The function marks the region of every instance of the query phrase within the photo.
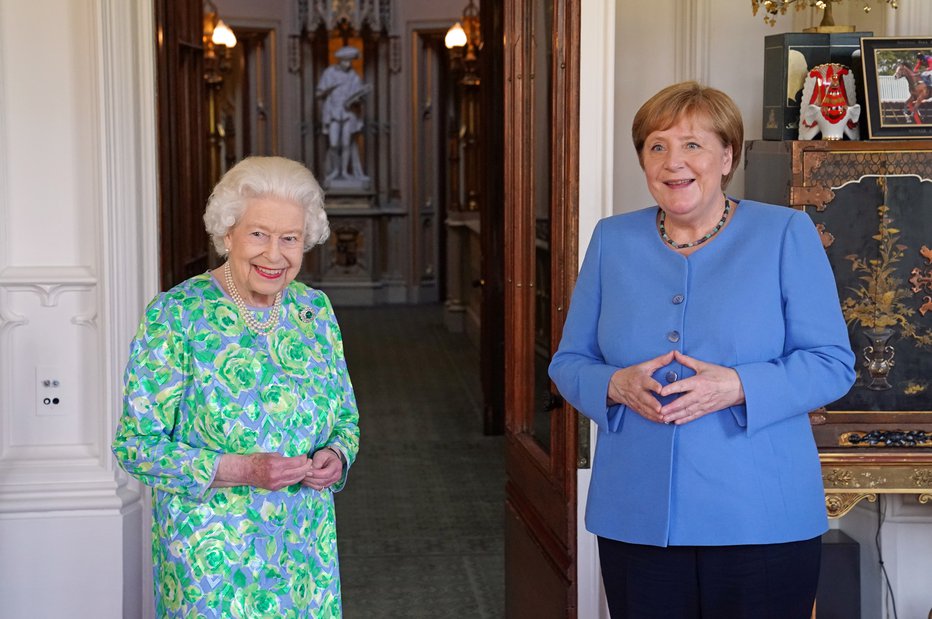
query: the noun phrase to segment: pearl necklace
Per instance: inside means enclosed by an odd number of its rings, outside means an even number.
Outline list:
[[[281,310],[282,298],[282,291],[278,292],[275,297],[269,319],[263,322],[259,322],[252,311],[248,309],[243,299],[236,288],[233,278],[229,261],[224,264],[224,275],[228,291],[238,310],[241,317],[249,328],[258,334],[267,336],[278,324]]]
[[[662,239],[668,244],[676,249],[685,249],[697,246],[707,241],[716,235],[723,227],[730,213],[731,204],[726,196],[723,216],[715,226],[709,233],[697,240],[689,243],[679,244],[674,241],[667,233],[665,227],[665,219],[666,213],[661,208],[660,212],[658,226]]]

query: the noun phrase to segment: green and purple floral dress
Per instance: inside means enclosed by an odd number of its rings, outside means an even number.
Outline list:
[[[342,615],[333,494],[296,484],[276,492],[248,486],[210,488],[222,454],[274,452],[289,456],[312,453],[329,445],[345,454],[349,470],[359,447],[358,412],[344,357],[341,333],[326,295],[294,281],[285,289],[280,326],[266,337],[248,329],[234,305],[209,273],[185,281],[152,301],[132,343],[125,378],[123,414],[113,443],[113,452],[126,471],[153,489],[153,553],[156,607],[158,617],[328,618]],[[332,489],[342,489],[347,472]]]

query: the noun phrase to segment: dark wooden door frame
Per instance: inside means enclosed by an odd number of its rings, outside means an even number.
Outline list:
[[[206,84],[204,80],[203,35],[203,0],[154,0],[157,49],[156,59],[158,132],[160,267],[160,283],[163,291],[191,276],[205,271],[209,267],[208,240],[202,217],[210,189]]]
[[[480,205],[481,283],[482,289],[480,348],[480,368],[483,393],[483,418],[485,435],[503,434],[504,428],[505,373],[504,258],[504,90],[503,4],[499,2],[482,2],[480,9],[480,28],[484,40],[479,69],[481,86],[479,94],[482,129],[479,158],[486,170],[499,172],[486,175]]]
[[[505,150],[505,237],[508,250],[505,255],[505,322],[509,326],[505,350],[506,452],[506,613],[507,617],[575,618],[577,605],[576,560],[576,515],[577,415],[566,406],[551,416],[551,446],[547,451],[532,436],[534,391],[535,236],[533,158],[534,149],[545,148],[551,153],[551,342],[557,342],[577,269],[578,180],[579,3],[566,0],[554,0],[553,33],[533,33],[531,5],[538,0],[507,0],[504,14],[505,126],[509,136]],[[553,37],[551,144],[536,144],[530,104],[534,97],[533,35]]]

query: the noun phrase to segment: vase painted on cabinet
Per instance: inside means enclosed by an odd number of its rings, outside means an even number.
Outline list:
[[[870,382],[866,385],[868,389],[879,391],[893,388],[888,380],[888,376],[894,365],[895,348],[888,343],[894,332],[887,328],[876,328],[866,330],[862,332],[869,342],[868,346],[863,349],[864,357],[864,365],[867,369],[870,377]]]
[[[884,201],[876,210],[879,222],[876,234],[871,237],[876,243],[876,249],[863,255],[851,254],[844,257],[850,262],[852,271],[858,274],[858,284],[847,288],[847,294],[842,300],[842,310],[847,324],[860,326],[870,344],[864,349],[865,361],[864,366],[870,375],[862,381],[867,388],[875,391],[892,389],[889,379],[893,366],[894,348],[889,342],[892,335],[898,335],[902,342],[911,341],[918,347],[932,346],[932,330],[923,325],[914,305],[914,293],[898,272],[899,263],[905,259],[908,246],[900,242],[902,231],[896,227],[887,202],[887,181],[882,177],[876,180],[883,193]]]

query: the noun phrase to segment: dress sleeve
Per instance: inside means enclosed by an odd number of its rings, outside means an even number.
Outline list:
[[[608,431],[618,431],[624,407],[620,405],[607,406],[608,387],[611,377],[619,368],[605,363],[598,341],[598,327],[601,311],[601,247],[603,228],[601,221],[595,228],[575,286],[559,346],[549,366],[549,374],[560,393],[578,410],[591,419],[602,429]]]
[[[802,415],[842,397],[851,387],[855,379],[854,360],[845,323],[841,311],[834,276],[815,227],[807,214],[796,211],[787,223],[781,250],[780,279],[785,329],[784,355],[773,360],[736,366],[745,394],[745,405],[734,409],[739,422],[745,421],[748,434],[752,434],[764,427],[796,415]]]
[[[335,492],[341,490],[345,485],[349,468],[355,460],[359,447],[358,409],[344,354],[344,347],[341,332],[329,300],[324,296],[326,310],[329,317],[326,337],[332,351],[330,390],[329,396],[335,402],[336,420],[326,445],[340,451],[345,457],[344,471],[340,480],[330,488]]]
[[[150,304],[132,343],[124,377],[123,411],[112,446],[113,452],[121,466],[130,474],[146,485],[168,492],[197,498],[204,497],[215,476],[221,453],[177,442],[173,437],[179,414],[179,406],[188,376],[188,361],[180,304],[172,303],[163,293]]]

